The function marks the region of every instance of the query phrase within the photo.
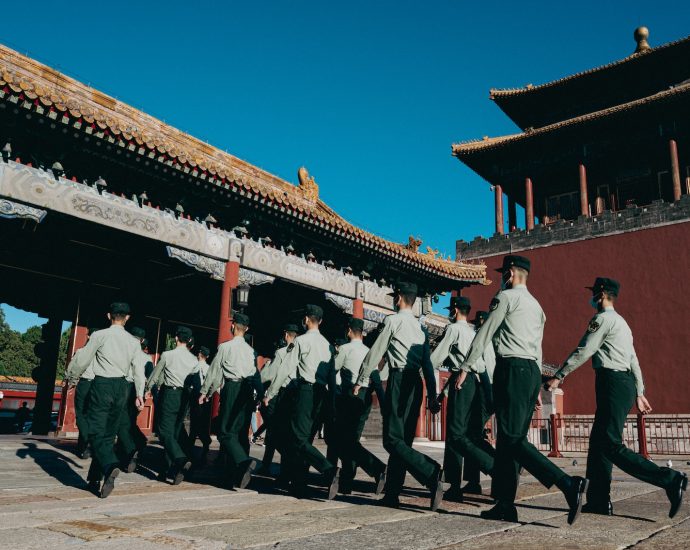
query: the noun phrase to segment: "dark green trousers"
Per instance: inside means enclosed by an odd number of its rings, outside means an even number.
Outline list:
[[[211,415],[211,401],[200,404],[198,403],[199,393],[195,392],[191,394],[190,407],[190,444],[193,447],[197,438],[201,441],[204,448],[208,448],[211,443],[210,429]]]
[[[519,482],[519,470],[521,465],[546,487],[550,487],[566,474],[542,454],[526,439],[541,385],[541,374],[536,362],[528,359],[514,358],[497,358],[493,388],[496,413],[497,433],[496,455],[492,480],[492,494],[498,501],[510,503],[514,502]]]
[[[246,449],[248,442],[248,426],[250,422],[253,404],[253,387],[248,379],[238,381],[226,379],[220,394],[220,406],[218,428],[218,440],[225,454],[229,470],[227,475],[233,477],[238,466],[249,459]]]
[[[674,479],[675,471],[666,467],[660,467],[626,447],[622,441],[622,435],[627,415],[636,399],[636,388],[634,375],[630,371],[622,372],[605,369],[597,369],[595,386],[597,407],[590,437],[587,465],[587,477],[590,481],[587,498],[590,503],[606,503],[610,498],[610,489],[613,465],[640,480],[665,489]]]
[[[295,389],[293,408],[290,423],[290,431],[292,439],[290,447],[290,475],[297,484],[303,484],[304,476],[309,466],[313,467],[323,474],[335,466],[317,449],[312,444],[315,410],[315,385],[299,380]]]
[[[343,385],[336,416],[336,421],[337,445],[338,454],[342,462],[341,483],[346,485],[354,479],[357,466],[361,467],[369,476],[374,477],[383,472],[386,466],[381,460],[363,446],[360,442],[361,435],[371,410],[373,388],[362,388],[356,397],[352,392],[352,387]]]
[[[485,428],[486,424],[493,414],[493,396],[490,379],[487,375],[482,381],[478,382],[481,396],[479,406],[472,409],[468,432],[468,436],[479,448],[492,457],[495,457],[495,449],[485,438]],[[481,468],[479,463],[471,454],[464,456],[463,473],[463,478],[466,482],[479,485]]]
[[[76,421],[79,433],[78,440],[78,452],[81,453],[86,449],[88,443],[89,433],[88,408],[88,398],[92,383],[92,380],[80,378],[75,388],[74,401]]]
[[[187,458],[187,450],[189,446],[189,437],[183,424],[187,413],[188,403],[185,388],[175,388],[168,386],[162,386],[159,393],[159,439],[164,448],[164,460],[162,473],[167,473],[171,465],[177,460]]]
[[[89,439],[92,449],[92,459],[87,478],[90,481],[100,481],[105,471],[119,463],[114,450],[115,439],[120,423],[120,417],[124,410],[128,383],[124,377],[118,378],[109,378],[97,376],[93,380],[89,393],[87,410],[89,430]]]
[[[423,395],[423,383],[418,372],[411,370],[391,370],[387,384],[383,423],[383,446],[390,455],[388,464],[385,491],[388,496],[398,496],[402,490],[406,472],[410,473],[418,482],[428,487],[432,484],[440,465],[429,457],[412,448]]]
[[[488,474],[493,470],[495,450],[483,440],[483,409],[484,395],[479,383],[474,374],[468,374],[460,390],[456,390],[454,383],[457,375],[452,375],[449,390],[446,417],[446,443],[444,455],[444,471],[445,481],[449,483],[455,488],[460,488],[461,476],[463,465],[463,458],[472,459],[481,471]],[[470,481],[479,482],[477,471],[477,478]]]
[[[265,426],[264,449],[264,455],[262,461],[263,467],[269,467],[272,463],[276,448],[275,442],[276,438],[274,423],[275,418],[274,416],[277,404],[283,392],[281,391],[274,398],[270,400],[268,406],[261,405],[260,411],[263,423],[262,426]]]
[[[147,442],[146,436],[142,433],[137,424],[137,419],[140,411],[136,408],[136,390],[133,382],[128,382],[127,394],[125,408],[121,417],[117,436],[118,440],[117,449],[119,457],[123,460],[128,459],[136,450],[140,450],[144,448]]]

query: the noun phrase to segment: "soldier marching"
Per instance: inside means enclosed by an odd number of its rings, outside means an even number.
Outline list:
[[[328,499],[351,493],[357,467],[372,479],[380,505],[398,508],[407,472],[429,490],[429,509],[437,511],[443,500],[462,501],[465,494],[481,494],[480,471],[491,477],[491,493],[496,505],[479,515],[490,520],[517,521],[516,496],[521,466],[547,487],[554,485],[563,493],[568,509],[568,524],[575,523],[581,512],[613,515],[610,492],[612,465],[665,490],[670,503],[669,517],[678,513],[687,485],[686,474],[654,464],[624,447],[621,436],[626,416],[634,403],[643,415],[651,411],[629,326],[613,307],[621,291],[618,281],[598,277],[591,289],[591,305],[597,310],[579,344],[553,376],[542,380],[542,339],[547,316],[527,287],[532,262],[523,256],[508,255],[501,266],[501,289],[491,302],[488,312],[478,311],[470,325],[471,301],[465,296],[453,296],[449,308],[449,325],[432,353],[427,332],[411,312],[419,291],[414,283],[398,282],[392,292],[395,313],[386,318],[370,348],[364,344],[364,322],[354,317],[347,320],[347,342],[334,346],[319,332],[325,313],[319,305],[308,304],[300,311],[302,328],[293,323],[284,325],[280,344],[272,360],[259,371],[256,354],[248,341],[250,318],[241,312],[232,315],[232,339],[220,345],[216,353],[202,346],[192,355],[193,332],[187,327],[176,328],[174,349],[163,353],[147,380],[144,373],[151,370],[150,357],[141,350],[146,338],[143,329],[124,330],[131,311],[125,302],[112,303],[107,314],[111,327],[91,334],[88,343],[74,354],[65,378],[76,385],[80,434],[78,453],[93,456],[88,478],[90,490],[104,499],[112,492],[118,474],[135,470],[146,442],[137,435],[136,417],[153,388],[159,388],[159,438],[165,452],[158,479],[178,484],[193,473],[193,462],[202,467],[209,449],[210,401],[215,393],[221,394],[217,426],[226,486],[246,489],[255,474],[255,463],[249,454],[249,422],[258,406],[266,429],[266,450],[258,475],[272,476],[274,452],[281,453],[279,483],[298,498],[307,495],[307,472],[311,466],[320,472]],[[593,357],[597,410],[590,440],[586,477],[570,476],[542,454],[526,439],[534,409],[540,407],[539,389],[552,390],[588,359]],[[424,392],[430,413],[438,413],[446,399],[446,447],[442,466],[412,446]],[[383,445],[389,455],[387,464],[364,447],[360,440],[375,394],[383,417]],[[496,418],[496,449],[484,439],[484,427],[492,413]],[[312,442],[322,422],[327,428],[327,457]],[[448,383],[437,393],[435,370],[449,369]],[[202,461],[193,461],[194,439],[202,439]],[[192,405],[191,434],[187,434],[183,421]],[[214,354],[210,367],[205,361]]]

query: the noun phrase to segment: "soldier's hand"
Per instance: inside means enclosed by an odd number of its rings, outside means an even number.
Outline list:
[[[139,411],[143,410],[144,406],[144,399],[141,397],[137,396],[135,400],[135,404],[138,411]]]
[[[650,413],[652,410],[652,408],[645,396],[637,396],[637,407],[640,413],[644,415]]]
[[[357,396],[359,392],[361,387],[359,384],[355,384],[353,388],[353,395],[356,396]]]
[[[150,391],[147,391],[145,394],[144,399],[147,400],[151,399],[152,397],[152,395]]]
[[[551,378],[547,379],[543,386],[545,390],[550,391],[551,391],[559,387],[561,381],[559,378],[553,377],[549,377]]]
[[[534,410],[536,411],[540,411],[542,408],[542,400],[541,393],[539,393],[537,399]]]
[[[264,407],[268,407],[269,401],[270,403],[270,398],[268,397],[264,397],[262,402],[263,402]]]
[[[198,404],[201,405],[208,401],[208,397],[205,395],[200,395],[198,400]]]
[[[456,390],[460,390],[467,376],[467,372],[463,370],[462,370],[458,376],[457,377],[455,383],[455,388]]]
[[[441,410],[441,405],[438,400],[436,395],[430,395],[428,398],[427,403],[427,407],[432,414],[438,414]]]

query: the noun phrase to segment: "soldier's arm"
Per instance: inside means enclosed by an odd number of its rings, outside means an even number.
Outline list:
[[[284,366],[277,370],[276,374],[265,396],[268,400],[272,399],[277,395],[290,372],[296,372],[297,365],[299,360],[300,350],[300,344],[297,338],[288,348],[287,352],[283,360]]]
[[[389,316],[384,321],[384,325],[382,330],[366,356],[360,370],[356,383],[360,386],[365,386],[373,371],[378,368],[379,363],[388,349],[391,340],[393,336],[393,331]]]
[[[347,358],[349,348],[345,346],[341,346],[336,355],[335,356],[334,365],[334,369],[336,373],[340,371],[344,364],[346,356]]]
[[[377,396],[380,406],[384,406],[383,405],[385,398],[385,393],[382,380],[381,381],[380,371],[377,369],[372,372],[370,378],[371,386],[375,392]]]
[[[451,347],[455,342],[455,338],[452,330],[449,325],[445,330],[442,339],[431,354],[431,360],[433,368],[437,370],[443,366],[451,351]]]
[[[64,377],[68,382],[73,383],[77,381],[79,377],[74,375],[74,370],[78,363],[78,356],[82,353],[83,348],[79,348],[74,354],[69,364]]]
[[[274,359],[266,363],[263,367],[260,372],[260,377],[263,384],[270,384],[275,376],[276,368],[280,366],[280,360],[277,354]]]
[[[631,369],[635,377],[637,396],[643,396],[645,388],[642,374],[639,362],[634,348],[634,346],[632,350],[631,365]]]
[[[153,371],[146,382],[145,388],[145,392],[149,392],[154,385],[160,385],[160,379],[163,373],[166,361],[166,356],[164,352],[160,357]]]
[[[430,348],[428,334],[424,330],[425,336],[422,353],[422,370],[426,385],[428,397],[435,399],[437,390],[436,384],[435,371],[430,358]]]
[[[200,392],[200,396],[209,396],[219,389],[222,378],[222,364],[227,354],[227,345],[219,347],[215,357],[210,366]]]
[[[131,365],[135,387],[136,395],[138,397],[143,397],[145,390],[146,380],[145,371],[147,363],[149,362],[147,357],[142,353],[136,353],[132,361],[132,365]]]
[[[579,343],[577,348],[571,353],[562,366],[553,376],[561,380],[587,361],[600,348],[609,332],[609,328],[603,316],[595,316],[590,322],[586,331]]]
[[[70,364],[70,380],[74,381],[78,380],[94,359],[96,354],[102,343],[101,338],[98,332],[92,334],[85,346],[79,350],[80,353],[74,355]]]
[[[508,298],[500,293],[492,300],[489,314],[486,320],[475,336],[467,356],[460,367],[450,369],[454,371],[463,370],[469,373],[473,370],[474,365],[482,356],[487,345],[492,345],[492,339],[495,333],[504,321],[508,311]]]
[[[263,399],[264,393],[264,388],[261,377],[260,372],[257,368],[252,378],[251,382],[257,394],[257,399],[259,400]]]

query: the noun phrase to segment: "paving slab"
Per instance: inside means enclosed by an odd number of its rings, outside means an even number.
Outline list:
[[[401,509],[383,508],[371,492],[371,480],[360,472],[352,494],[326,502],[323,489],[316,487],[308,499],[298,500],[279,490],[266,478],[256,478],[247,490],[230,491],[216,485],[221,472],[211,464],[177,487],[152,479],[160,448],[155,442],[145,452],[142,466],[136,473],[119,476],[115,491],[108,499],[98,499],[85,490],[89,462],[74,457],[74,442],[46,438],[0,436],[0,548],[10,539],[12,548],[49,550],[71,548],[203,549],[248,548],[292,550],[333,548],[339,550],[429,549],[536,548],[549,547],[556,549],[690,548],[690,506],[686,503],[673,521],[667,517],[668,505],[664,491],[639,482],[616,470],[612,493],[616,517],[584,516],[573,526],[567,526],[565,501],[557,488],[546,489],[527,473],[522,476],[517,501],[520,524],[481,520],[478,513],[492,506],[489,478],[482,478],[485,495],[469,496],[464,503],[444,502],[437,513],[430,512],[428,491],[410,479],[401,499]],[[587,460],[567,458],[554,461],[568,473],[583,475]],[[419,445],[420,450],[442,461],[443,445]],[[367,440],[365,445],[384,460],[386,455],[379,441]],[[263,447],[252,447],[252,456],[261,458]],[[218,444],[214,443],[210,459],[216,456]]]

